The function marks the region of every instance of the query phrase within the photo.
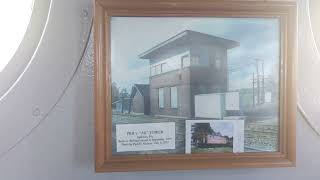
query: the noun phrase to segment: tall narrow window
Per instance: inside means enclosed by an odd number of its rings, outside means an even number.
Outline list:
[[[220,59],[216,59],[215,62],[216,69],[220,69],[221,67],[221,60]]]
[[[221,67],[221,52],[216,52],[215,57],[215,67],[216,69],[220,69]]]
[[[200,65],[200,63],[199,56],[195,55],[191,57],[191,64],[192,66],[196,65]]]
[[[164,73],[169,71],[168,64],[169,63],[162,63],[161,66],[161,73]]]
[[[156,75],[161,74],[161,65],[159,64],[160,65],[156,65]]]
[[[182,68],[189,67],[190,65],[190,60],[189,55],[185,55],[187,56],[183,56],[181,59]]]
[[[176,85],[175,87],[171,87],[170,90],[170,95],[171,97],[170,96],[171,104],[171,108],[178,108],[178,93]]]
[[[156,74],[156,68],[157,67],[153,66],[151,68],[151,76],[157,75]]]
[[[164,88],[159,88],[158,90],[158,94],[159,108],[164,108]]]

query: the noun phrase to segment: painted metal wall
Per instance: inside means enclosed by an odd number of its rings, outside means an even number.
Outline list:
[[[182,179],[186,180],[201,179],[205,180],[207,179],[232,180],[236,179],[245,180],[257,179],[262,180],[272,180],[283,179],[298,180],[302,179],[309,180],[318,180],[320,176],[320,158],[319,154],[320,150],[320,138],[310,127],[300,114],[297,114],[298,118],[297,125],[297,168],[259,169],[206,170],[188,171],[156,172],[115,173],[109,174],[98,174],[94,173],[94,149],[93,86],[92,41],[90,41],[85,56],[76,72],[74,76],[66,74],[65,77],[73,77],[71,83],[52,83],[52,89],[56,85],[62,88],[68,87],[64,92],[60,91],[63,95],[51,111],[47,111],[43,108],[48,106],[39,103],[35,108],[25,109],[20,109],[20,105],[23,101],[16,96],[14,100],[18,106],[6,106],[7,101],[1,101],[1,107],[15,108],[10,114],[0,108],[0,122],[1,127],[6,127],[7,133],[1,133],[0,142],[1,157],[0,158],[0,179],[7,180],[71,180],[75,179],[80,180],[121,180],[129,179],[131,180],[150,179],[154,180],[171,179]],[[303,59],[307,59],[311,55],[307,49],[311,43],[305,34],[299,34],[300,44],[300,58],[303,54]],[[75,3],[76,1],[53,0],[54,6],[62,11],[71,11],[71,7],[67,3]],[[300,21],[307,21],[303,13],[306,13],[305,0],[300,0]],[[40,98],[46,98],[39,95],[38,99],[24,99],[24,101],[40,102]],[[38,124],[32,131],[24,130],[26,127]],[[66,37],[65,41],[80,44],[76,39],[69,39]],[[70,57],[76,58],[80,56],[77,51],[73,51],[74,55]],[[59,100],[58,96],[49,97],[47,102],[52,99]],[[22,114],[26,111],[27,116],[21,117],[15,114]],[[6,126],[10,122],[15,122],[14,127]],[[300,26],[300,31],[306,30],[307,26]],[[317,77],[313,77],[310,81],[317,82]],[[41,71],[44,75],[48,70],[44,68]],[[64,56],[69,56],[70,51],[66,51]],[[41,112],[50,112],[45,117]],[[82,13],[81,6],[77,10]],[[64,77],[62,76],[60,81],[64,82]],[[58,18],[62,19],[67,17],[59,16]],[[59,61],[62,65],[65,61]],[[320,115],[316,116],[319,120]],[[43,117],[43,120],[37,121]],[[44,54],[42,58],[46,58]]]

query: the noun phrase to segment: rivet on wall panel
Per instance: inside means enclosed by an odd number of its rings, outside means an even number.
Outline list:
[[[35,117],[39,117],[41,113],[40,109],[38,108],[34,108],[32,112],[32,115]]]

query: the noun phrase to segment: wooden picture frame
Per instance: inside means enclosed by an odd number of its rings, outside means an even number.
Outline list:
[[[296,158],[296,142],[295,138],[296,128],[296,48],[296,2],[292,0],[205,0],[201,1],[193,0],[95,0],[95,23],[94,27],[95,31],[94,35],[95,43],[94,50],[95,60],[95,172],[136,171],[181,170],[221,168],[291,167],[295,166]],[[280,18],[280,58],[280,117],[279,140],[279,152],[229,153],[193,154],[140,155],[132,155],[118,156],[112,155],[111,147],[112,145],[111,92],[111,73],[110,20],[111,16],[136,17],[234,17]]]

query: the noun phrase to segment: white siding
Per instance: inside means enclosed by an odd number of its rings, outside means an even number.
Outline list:
[[[222,96],[221,94],[201,94],[199,95],[195,95],[195,116],[198,117],[205,118],[209,118],[222,119],[223,117],[221,104]]]
[[[226,110],[240,110],[240,106],[239,103],[240,99],[239,92],[230,92],[226,93]]]

